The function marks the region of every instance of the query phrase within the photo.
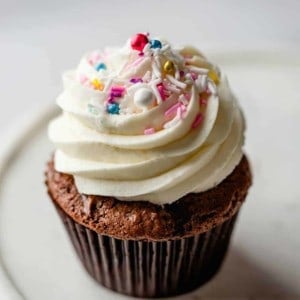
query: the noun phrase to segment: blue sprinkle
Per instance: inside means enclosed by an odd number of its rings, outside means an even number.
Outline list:
[[[158,40],[150,40],[150,48],[154,48],[154,49],[158,48],[162,48],[162,45],[160,41]]]
[[[106,70],[107,68],[105,64],[103,63],[98,63],[100,64],[96,65],[95,69],[98,71],[102,70]]]
[[[114,103],[108,103],[107,106],[107,112],[111,114],[119,114],[120,108],[118,103],[112,102]]]

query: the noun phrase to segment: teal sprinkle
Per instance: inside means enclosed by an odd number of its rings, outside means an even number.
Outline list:
[[[93,114],[94,115],[98,115],[99,113],[98,109],[94,106],[90,104],[88,104],[88,109],[89,113]]]
[[[162,48],[162,45],[160,41],[158,40],[150,40],[150,48],[157,49],[158,48]]]
[[[111,103],[107,104],[107,112],[111,114],[119,114],[120,109],[119,104],[114,102],[115,103]]]
[[[107,68],[105,64],[101,62],[100,64],[99,62],[98,66],[97,64],[95,68],[97,71],[103,70],[106,70]]]

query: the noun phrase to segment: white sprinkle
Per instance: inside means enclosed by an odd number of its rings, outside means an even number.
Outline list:
[[[149,52],[150,48],[150,43],[148,43],[144,46],[143,51],[143,53]]]
[[[110,77],[105,84],[105,86],[103,92],[108,92],[109,89],[112,83],[112,79]]]
[[[151,72],[148,70],[144,75],[142,79],[144,83],[145,82],[146,82],[150,80]]]
[[[160,67],[161,69],[161,63],[158,55],[155,55],[154,58],[155,62],[159,69]]]
[[[165,44],[161,49],[162,52],[164,52],[170,49],[170,45],[169,44]]]
[[[207,86],[207,78],[209,78],[205,75],[202,75],[201,78],[201,83],[203,87],[206,86]]]
[[[158,90],[156,85],[155,84],[151,84],[151,87],[154,94],[156,98],[158,104],[162,103],[162,100],[159,90]]]
[[[158,67],[155,62],[152,62],[152,70],[156,78],[161,77],[161,73],[159,68]]]
[[[199,93],[205,90],[206,90],[207,82],[207,76],[205,75],[201,75],[195,80],[195,84],[197,88]]]
[[[192,71],[194,71],[201,74],[208,74],[209,70],[204,68],[200,68],[193,66],[186,66]]]
[[[207,83],[208,88],[213,95],[216,95],[217,93],[216,87],[213,81],[209,80],[208,81],[208,85]]]
[[[143,86],[143,83],[139,83],[141,82],[134,84],[131,86],[127,88],[127,92],[129,93],[134,92],[142,86]]]
[[[171,121],[165,123],[163,127],[166,129],[170,128],[176,125],[181,119],[177,112],[176,118],[175,116]]]
[[[167,85],[166,84],[166,89],[175,93],[179,93],[182,91],[175,86],[171,84]]]
[[[188,105],[189,102],[188,101],[184,95],[182,93],[179,97],[179,101],[183,103],[184,105]]]
[[[162,82],[161,78],[158,78],[154,80],[151,82],[151,85],[155,85],[155,86],[161,83]]]
[[[167,75],[166,77],[175,85],[181,88],[181,89],[185,89],[187,85],[184,83],[175,79],[173,76]]]
[[[176,66],[175,77],[178,81],[180,78],[180,72],[178,68]]]

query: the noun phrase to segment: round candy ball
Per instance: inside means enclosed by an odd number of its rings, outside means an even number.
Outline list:
[[[175,67],[173,62],[168,60],[164,63],[163,68],[163,69],[165,73],[170,75],[174,75],[175,71]]]
[[[159,49],[162,48],[162,45],[160,41],[158,40],[150,40],[150,48],[156,49],[159,48]]]
[[[145,46],[148,42],[148,37],[145,35],[140,33],[135,35],[131,38],[131,45],[132,49],[142,52]]]
[[[108,103],[107,106],[107,112],[110,114],[119,114],[120,108],[118,103],[112,102],[114,103]]]
[[[149,88],[141,88],[137,90],[134,95],[134,102],[136,106],[143,108],[148,108],[152,106],[155,102],[155,98],[153,93],[151,89]]]

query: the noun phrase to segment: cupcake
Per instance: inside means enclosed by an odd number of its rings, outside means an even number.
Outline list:
[[[212,278],[220,267],[226,253],[235,221],[251,184],[251,175],[248,162],[243,152],[245,122],[239,106],[224,74],[193,47],[173,48],[166,40],[139,33],[130,38],[122,48],[108,48],[88,53],[84,56],[75,70],[66,72],[63,76],[64,90],[56,101],[63,113],[49,124],[48,134],[57,149],[47,165],[46,182],[48,192],[65,226],[73,246],[86,270],[98,283],[117,292],[138,297],[161,297],[181,294],[197,288]]]

